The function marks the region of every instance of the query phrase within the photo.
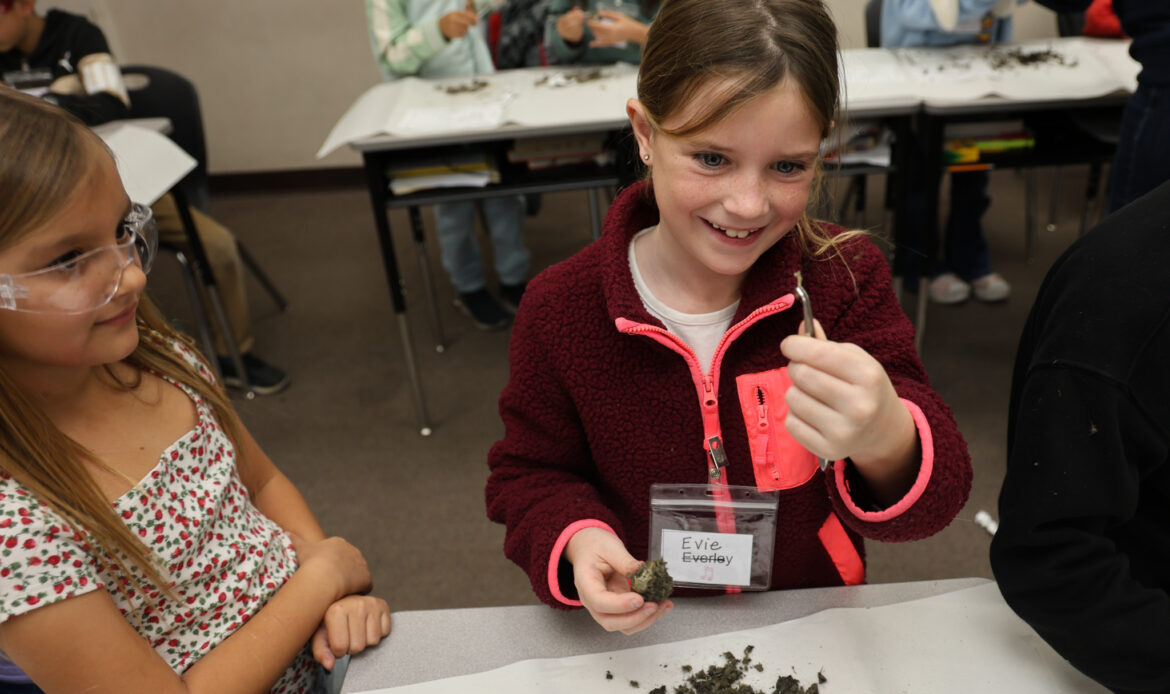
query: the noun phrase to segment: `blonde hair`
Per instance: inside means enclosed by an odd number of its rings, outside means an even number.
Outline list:
[[[638,95],[652,127],[669,135],[684,137],[703,131],[788,78],[801,92],[820,129],[822,139],[828,137],[840,119],[837,31],[823,0],[666,0],[650,28],[638,78]],[[856,230],[830,236],[811,223],[806,212],[795,224],[803,250],[813,258],[840,253],[839,247],[866,232]],[[700,90],[717,80],[724,83],[715,98],[705,103],[686,124],[667,130],[660,124],[693,102]],[[810,199],[815,202],[823,188],[823,176],[819,160]]]
[[[112,586],[126,597],[130,588],[147,597],[130,570],[137,567],[161,592],[170,593],[165,568],[157,565],[149,548],[123,523],[86,468],[89,463],[126,478],[83,446],[64,434],[1,367],[0,372],[0,470],[21,484],[86,538],[90,553],[128,579]],[[0,251],[51,222],[73,194],[95,174],[100,157],[110,155],[103,142],[77,118],[43,101],[0,87]],[[241,441],[241,425],[225,393],[202,377],[175,349],[175,343],[183,343],[194,349],[191,340],[175,331],[145,296],[140,299],[136,317],[140,339],[135,351],[122,361],[135,368],[140,377],[128,382],[118,379],[107,364],[106,370],[118,385],[128,390],[137,387],[142,372],[151,372],[189,387],[209,405],[233,444]]]

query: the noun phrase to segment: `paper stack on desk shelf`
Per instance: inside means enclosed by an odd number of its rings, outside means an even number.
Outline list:
[[[591,164],[602,166],[613,163],[614,153],[606,148],[606,135],[601,133],[591,135],[535,137],[516,140],[513,147],[507,154],[508,161],[512,163],[524,163],[529,170],[540,170],[568,165]]]
[[[391,192],[397,195],[403,195],[422,190],[449,187],[483,187],[491,183],[498,183],[500,179],[498,168],[485,152],[479,151],[468,151],[459,153],[398,162],[391,166],[389,173]]]

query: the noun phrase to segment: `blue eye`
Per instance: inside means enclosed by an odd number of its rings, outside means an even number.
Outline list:
[[[722,154],[707,152],[701,152],[694,155],[694,158],[703,166],[709,168],[716,168],[723,164],[725,160]]]
[[[786,160],[777,162],[774,166],[778,172],[784,175],[790,175],[798,173],[804,170],[805,166],[799,162],[789,161]]]

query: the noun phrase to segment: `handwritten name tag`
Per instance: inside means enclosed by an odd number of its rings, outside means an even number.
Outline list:
[[[751,581],[753,536],[749,534],[732,534],[662,529],[662,558],[666,561],[671,575],[676,582],[688,582],[705,584],[747,586]]]

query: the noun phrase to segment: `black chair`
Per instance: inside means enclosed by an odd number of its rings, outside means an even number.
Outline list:
[[[184,281],[195,315],[201,341],[213,366],[217,368],[217,360],[213,359],[215,352],[203,296],[209,297],[224,340],[244,384],[245,392],[253,396],[219,296],[218,289],[190,214],[190,206],[207,211],[209,196],[206,144],[198,94],[193,84],[180,74],[161,67],[141,65],[128,65],[121,68],[131,102],[130,114],[132,118],[167,118],[172,125],[168,136],[198,162],[196,167],[172,189],[180,216],[187,231],[187,248],[168,244],[162,246],[174,254],[183,271]],[[241,260],[282,311],[287,307],[287,301],[242,242],[237,239],[237,246]],[[188,259],[187,249],[193,257]]]

